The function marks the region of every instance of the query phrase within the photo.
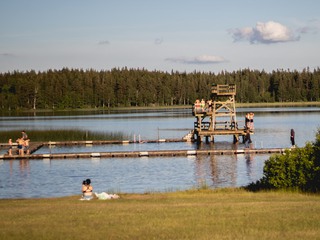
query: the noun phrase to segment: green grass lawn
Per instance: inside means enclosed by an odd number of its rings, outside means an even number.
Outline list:
[[[288,192],[266,192],[254,193],[239,189],[225,189],[213,190],[203,189],[169,193],[129,194],[120,194],[121,199],[106,200],[79,201],[80,196],[74,196],[61,198],[39,199],[22,199],[0,200],[0,239],[152,239],[292,239],[320,239],[320,195],[316,195]]]

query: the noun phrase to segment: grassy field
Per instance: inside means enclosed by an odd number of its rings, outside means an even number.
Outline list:
[[[129,194],[120,194],[121,199],[113,200],[103,200],[79,201],[80,196],[74,196],[61,198],[39,199],[0,200],[0,239],[116,239],[291,239],[320,239],[320,195],[315,195],[287,192],[268,192],[254,193],[239,189],[225,189],[213,190],[203,189],[169,193]]]

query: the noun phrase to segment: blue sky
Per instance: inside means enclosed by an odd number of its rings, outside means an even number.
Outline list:
[[[206,0],[148,0],[53,0],[1,0],[0,5],[0,72],[37,70],[60,69],[64,67],[101,70],[109,70],[113,68],[142,68],[150,70],[191,72],[196,71],[207,72],[234,71],[246,68],[270,71],[280,69],[301,70],[307,67],[312,69],[320,67],[320,1],[310,0]]]

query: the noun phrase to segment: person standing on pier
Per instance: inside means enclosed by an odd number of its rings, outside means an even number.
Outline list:
[[[292,146],[293,147],[295,147],[295,133],[294,129],[291,129],[290,132],[290,138]]]
[[[253,121],[254,117],[254,113],[252,112],[250,112],[249,117],[250,124],[249,122],[250,126],[250,131],[254,131],[254,119]]]
[[[246,113],[245,120],[245,129],[249,130],[250,128],[250,114],[248,113]]]
[[[200,103],[202,113],[206,112],[205,111],[205,101],[203,98]]]
[[[26,139],[25,141],[24,139],[24,150],[28,156],[30,153],[30,143],[29,145],[30,139]]]
[[[27,140],[28,138],[28,136],[25,130],[24,130],[20,133],[22,133],[22,138],[23,140]]]
[[[23,138],[18,138],[16,141],[18,145],[17,144],[18,151],[20,156],[23,156],[24,154],[24,142]]]
[[[9,139],[8,142],[9,147],[8,151],[8,155],[11,156],[12,156],[12,148],[13,142],[12,144],[12,139]]]

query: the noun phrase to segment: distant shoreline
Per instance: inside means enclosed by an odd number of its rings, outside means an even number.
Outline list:
[[[236,103],[236,107],[306,107],[315,106],[320,107],[320,102],[276,102],[274,103]]]
[[[47,112],[68,112],[73,111],[71,112],[102,111],[114,111],[139,110],[153,110],[176,109],[188,109],[192,107],[192,105],[176,105],[172,106],[145,106],[141,107],[137,106],[127,107],[100,108],[96,108],[66,109],[40,109],[32,110],[34,109],[26,110],[4,111],[3,110],[4,113],[8,112],[23,113],[28,113],[32,112],[36,113]],[[261,103],[236,103],[236,107],[245,107],[249,108],[258,107],[262,108],[267,107],[320,107],[320,101],[316,101],[318,102],[283,102]]]

